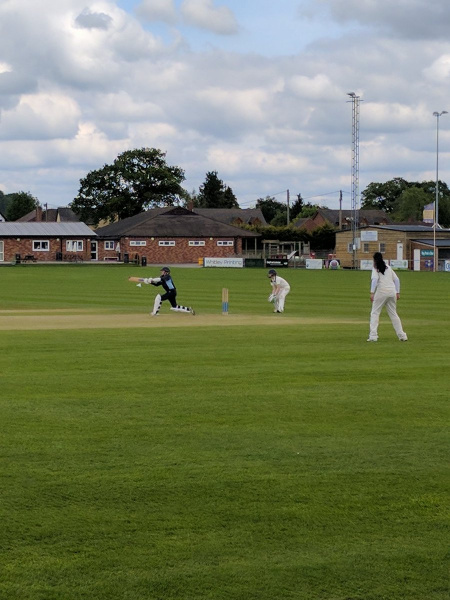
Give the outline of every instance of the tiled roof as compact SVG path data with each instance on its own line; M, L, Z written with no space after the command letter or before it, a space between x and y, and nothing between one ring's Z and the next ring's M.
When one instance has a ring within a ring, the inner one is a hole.
M416 239L410 240L413 242L422 244L428 246L433 247L435 244L437 247L444 248L450 248L450 237L446 239L437 238L434 240L433 238L423 239Z
M260 221L263 225L267 224L261 209L253 208L255 209L237 209L229 208L231 209L209 208L192 208L193 212L212 219L225 223L230 224L239 219L246 224L251 224L256 220Z
M258 234L211 219L181 207L167 207L163 208L150 210L95 230L97 234L101 238L138 237L203 237L207 236L214 237L232 237L251 238L258 237Z
M25 223L17 222L0 222L0 237L48 237L69 236L96 237L96 234L85 224L81 222L71 223L29 222Z

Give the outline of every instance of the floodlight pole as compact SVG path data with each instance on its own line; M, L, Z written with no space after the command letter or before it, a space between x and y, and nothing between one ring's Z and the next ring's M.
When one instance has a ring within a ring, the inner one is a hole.
M435 273L437 269L437 265L436 240L436 229L439 228L439 120L441 116L448 113L447 111L443 111L439 112L435 111L432 115L436 117L436 172L435 195L434 217L433 232L433 270Z
M357 232L359 225L359 138L359 121L360 99L353 91L347 94L351 97L352 107L352 159L351 182L351 199L352 221L352 243L353 257L352 261L354 270L356 268Z

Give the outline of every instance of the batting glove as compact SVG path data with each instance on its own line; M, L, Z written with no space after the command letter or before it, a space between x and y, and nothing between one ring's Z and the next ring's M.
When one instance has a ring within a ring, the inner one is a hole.
M268 300L270 303L274 302L275 298L275 295L271 294L268 299Z

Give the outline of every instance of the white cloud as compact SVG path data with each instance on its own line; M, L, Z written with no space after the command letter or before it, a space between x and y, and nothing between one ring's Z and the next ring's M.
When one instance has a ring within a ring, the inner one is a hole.
M77 134L80 111L76 103L71 97L56 92L52 93L29 95L23 95L17 105L10 110L2 111L2 125L0 129L0 139L30 140L64 138L70 138Z
M160 21L171 24L176 23L178 19L176 10L174 0L144 0L137 6L136 11L137 15L148 21Z
M390 0L309 0L299 10L299 14L311 16L323 14L323 10L328 11L332 18L341 23L348 24L358 23L372 29L382 29L385 33L412 39L428 39L433 40L437 38L447 39L450 25L450 13L447 0L398 0L394 2Z
M216 7L213 0L182 0L181 10L183 17L188 24L220 34L227 35L237 33L239 27L236 19L232 11L227 7L223 5Z
M12 70L12 68L8 63L0 62L0 74L5 73L11 72Z
M450 78L450 53L446 53L438 57L428 68L424 69L424 75L431 81L438 84L447 81L447 84Z

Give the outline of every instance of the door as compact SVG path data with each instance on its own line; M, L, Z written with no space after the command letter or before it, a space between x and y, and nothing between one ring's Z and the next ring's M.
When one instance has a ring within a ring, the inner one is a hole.
M397 243L397 260L399 261L403 260L403 243Z
M4 262L4 242L2 241L0 241L0 262Z
M97 261L98 259L98 242L93 240L91 242L91 250L90 255L91 261Z

